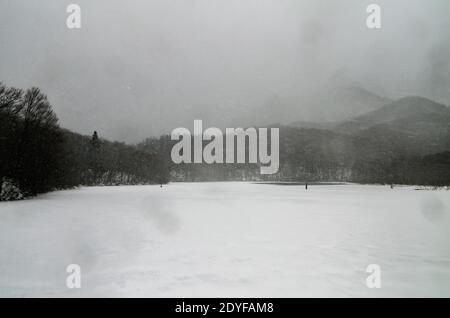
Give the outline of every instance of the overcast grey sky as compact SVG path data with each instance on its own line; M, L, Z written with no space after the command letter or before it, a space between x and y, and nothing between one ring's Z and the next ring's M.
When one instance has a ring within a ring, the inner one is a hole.
M330 86L346 83L360 85L376 93L393 98L409 95L422 95L450 104L450 2L446 0L387 0L383 1L345 0L131 0L76 0L66 1L44 0L0 0L0 80L7 85L21 87L39 86L48 95L63 126L82 133L91 133L95 128L106 138L135 142L145 137L167 132L191 120L238 109L255 109L273 95L293 98L322 86L324 95ZM382 30L369 30L366 26L366 6L371 3L379 3L382 9ZM66 6L75 2L82 7L82 29L72 31L66 27ZM300 98L298 108L304 107Z

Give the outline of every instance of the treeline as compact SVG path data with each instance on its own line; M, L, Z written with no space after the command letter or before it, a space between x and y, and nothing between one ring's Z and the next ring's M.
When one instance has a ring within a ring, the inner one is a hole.
M360 167L355 173L355 182L371 183L375 182L387 184L404 184L430 186L441 187L450 186L450 151L429 155L397 158L388 162L378 161L372 163L371 167Z
M350 135L338 133L328 130L307 128L280 127L280 167L279 172L273 175L261 175L258 164L173 164L170 157L170 150L177 141L171 141L169 135L159 138L150 138L139 144L137 148L150 153L160 153L169 166L171 180L192 182L203 181L297 181L322 182L328 181L341 182L443 186L450 186L450 152L444 152L447 147L447 142L435 143L429 143L424 150L423 142L418 143L415 138L387 129L380 131L371 131ZM428 156L427 151L437 152Z
M176 164L172 162L171 153L172 147L178 142L171 140L170 135L164 135L158 138L149 138L136 145L138 149L147 153L160 155L163 159L169 172L171 181L180 182L222 181L255 181L260 180L260 172L259 165L255 164L229 164L225 163L221 164L184 164L186 163ZM203 147L209 142L203 140ZM236 142L235 144L235 154L237 153ZM191 150L193 155L194 148L192 146ZM246 154L248 158L248 151Z
M159 138L149 138L137 145L139 149L151 153L155 153L162 149L169 149L164 152L159 152L170 165L170 175L172 181L198 182L203 181L347 181L351 182L351 142L344 137L325 130L313 129L302 129L283 127L280 130L280 168L278 173L271 175L260 175L260 164L240 164L236 163L230 164L173 164L170 155L170 150L177 141L171 141L169 136ZM235 141L235 154L237 153ZM245 156L248 160L248 152Z
M147 184L155 183L160 184L169 182L169 173L167 164L163 161L159 154L150 154L139 150L134 146L127 145L119 142L112 142L105 140L101 140L96 132L90 137L84 136L68 131L64 131L65 145L64 153L67 160L67 166L63 180L70 186L75 184L90 185L124 185Z
M0 83L0 181L1 185L0 200L18 199L57 189L62 189L82 185L107 185L130 184L164 183L168 181L168 171L165 164L157 154L151 154L140 151L133 146L101 140L95 131L92 137L83 136L60 128L57 117L52 108L46 96L37 88L23 90L6 86Z
M16 199L57 189L63 189L81 185L111 185L165 183L171 181L322 181L450 186L450 124L445 131L443 124L447 123L446 116L436 116L442 121L441 125L426 122L431 116L424 116L426 130L416 130L422 117L421 113L401 126L377 125L357 132L343 133L339 131L309 128L280 127L280 171L273 175L261 175L259 164L174 164L171 159L171 150L176 141L172 141L167 134L158 138L150 138L135 146L104 140L95 132L90 136L83 136L58 127L58 120L46 96L36 87L25 91L0 85L0 164L1 200ZM432 128L441 127L433 133Z
M204 181L341 181L350 179L346 159L348 155L345 147L336 140L331 132L313 129L305 131L293 128L283 127L280 131L280 168L278 173L271 175L260 175L260 164L252 164L248 163L242 164L235 163L229 164L183 164L173 164L170 155L170 150L177 141L170 140L170 135L159 138L149 138L137 145L139 149L151 153L159 152L169 164L171 181L199 182ZM235 155L237 152L237 143L235 142ZM248 146L245 153L248 160ZM159 149L169 149L160 153ZM209 142L204 141L204 146ZM224 147L223 153L227 152Z

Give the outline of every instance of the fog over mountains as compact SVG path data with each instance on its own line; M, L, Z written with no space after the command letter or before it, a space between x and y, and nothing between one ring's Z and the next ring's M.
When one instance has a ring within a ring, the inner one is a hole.
M70 30L65 26L67 1L0 0L2 9L0 13L0 80L10 87L38 87L48 94L62 125L72 130L89 135L95 130L108 139L137 143L148 136L156 136L181 126L191 126L194 119L201 119L209 126L230 126L278 123L286 124L297 121L314 122L332 122L360 115L405 96L417 95L450 105L450 5L446 0L380 0L383 24L381 30L369 30L366 26L366 7L370 2L355 0L342 1L326 0L311 1L301 0L173 0L131 1L107 0L78 0L82 10L82 29Z
M388 102L384 107L375 105L376 109L344 120L323 123L307 122L295 122L287 125L275 124L269 126L280 127L280 170L275 175L260 176L258 165L252 164L228 165L214 164L178 165L170 164L171 181L292 181L301 182L326 181L394 184L447 185L450 179L450 108L423 97L411 96ZM148 138L137 146L139 150L153 154L159 154L169 162L172 142L168 139ZM163 154L159 149L167 149Z
M440 131L446 131L450 122L450 108L444 105L422 97L412 96L403 98L388 104L379 109L343 122L334 127L336 131L348 133L375 127L395 130L401 133L408 133L418 136L425 135Z

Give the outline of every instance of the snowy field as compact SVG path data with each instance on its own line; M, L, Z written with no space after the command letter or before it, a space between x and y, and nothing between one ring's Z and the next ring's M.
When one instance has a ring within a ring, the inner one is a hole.
M98 187L50 193L28 201L0 203L0 296L57 296L70 297L89 296L202 297L293 297L325 296L342 297L450 296L450 191L417 191L412 187L399 187L392 190L386 186L340 185L310 186L307 192L304 187L245 183L179 183L165 186ZM66 284L66 267L72 263L81 265L82 289L67 289ZM369 289L366 285L368 264L378 264L381 268L382 289Z

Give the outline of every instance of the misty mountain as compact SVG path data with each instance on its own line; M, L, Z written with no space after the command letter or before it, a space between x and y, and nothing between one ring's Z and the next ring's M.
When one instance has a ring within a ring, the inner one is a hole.
M273 100L265 105L261 110L261 114L270 114L273 116L265 118L262 122L270 122L271 117L273 122L278 122L301 128L322 128L327 129L333 126L334 122L344 120L376 110L391 102L390 99L374 94L363 88L355 86L342 86L336 88L326 87L298 98L295 104L281 103L277 103ZM293 122L296 117L299 120Z
M354 133L365 129L377 127L383 128L387 128L401 132L417 135L428 134L435 132L446 132L450 118L450 108L423 97L412 96L400 99L389 104L379 109L343 122L338 124L334 127L335 131L346 133Z
M450 148L450 121L449 108L430 100L420 97L406 97L390 103L380 108L341 122L320 124L304 123L304 127L279 125L271 125L280 128L280 169L277 174L269 176L261 176L257 165L184 165L172 167L173 175L177 181L232 180L308 181L346 181L370 183L449 184L449 175L441 171L450 170L447 159ZM141 145L144 151L157 152L158 139Z
M239 104L232 100L214 105L199 104L194 106L186 106L182 113L183 121L176 122L179 126L190 127L194 119L202 119L205 124L223 129L229 127L273 126L288 125L303 128L311 128L328 129L334 125L337 121L344 120L378 109L392 101L390 99L376 95L361 87L329 84L320 88L301 93L296 96L286 96L279 94L274 94L267 98L261 105L254 107Z
M412 96L399 99L378 109L339 123L322 125L326 129L300 128L289 128L288 133L281 133L281 171L289 170L288 176L296 176L300 179L325 180L366 182L424 184L449 184L449 175L445 171L450 169L448 158L450 147L450 108L423 97Z

